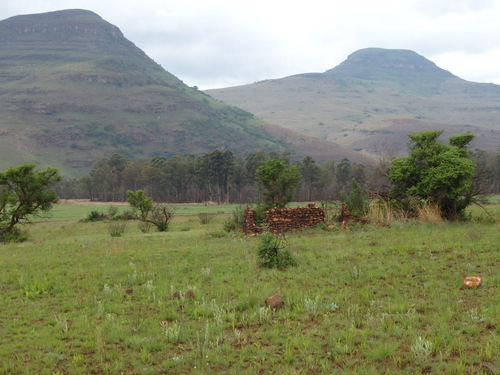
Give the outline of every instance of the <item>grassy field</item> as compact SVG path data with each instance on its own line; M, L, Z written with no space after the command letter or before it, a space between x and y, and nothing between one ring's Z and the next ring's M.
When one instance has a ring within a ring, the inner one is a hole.
M39 222L29 228L30 240L24 243L0 245L0 374L329 374L336 373L369 374L418 374L423 373L480 374L500 365L500 206L493 207L491 217L474 210L473 215L481 218L466 224L449 223L435 226L414 221L392 224L390 228L371 225L297 232L286 235L287 248L296 255L299 266L282 271L257 268L256 253L259 238L225 233L221 228L232 206L193 206L179 211L168 232L143 234L129 221L123 237L110 237L107 222L81 223L74 219L86 214L79 208L57 206L52 222ZM263 299L279 292L286 306L277 312L266 308ZM478 289L464 289L461 282L465 276L482 276L483 284ZM202 225L195 214L203 210L218 213L212 223ZM172 297L177 290L183 295L188 290L194 290L194 299Z

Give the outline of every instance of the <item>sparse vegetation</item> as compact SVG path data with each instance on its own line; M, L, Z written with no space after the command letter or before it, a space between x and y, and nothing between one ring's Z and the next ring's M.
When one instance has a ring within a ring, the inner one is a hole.
M128 228L126 236L110 238L107 221L84 223L74 220L61 206L52 219L67 221L35 222L30 229L30 241L0 245L0 294L3 328L0 338L1 372L6 373L264 373L272 367L275 373L301 372L327 374L336 372L378 374L449 373L480 374L485 366L499 366L500 337L498 333L500 268L497 243L500 207L491 204L488 208L492 221L432 224L411 220L405 223L392 214L390 227L370 224L355 229L287 233L286 247L297 256L297 266L280 270L258 266L256 255L261 238L236 235L212 236L231 214L233 206L179 206L167 233L151 233L146 237L135 227ZM282 310L274 311L264 306L264 299L278 292L286 304ZM478 289L465 289L462 285L463 276L482 275L483 283ZM200 224L197 214L224 210L208 224ZM467 212L474 218L483 212L472 207ZM194 299L184 297L187 290L194 290ZM74 218L81 217L81 211L74 209Z

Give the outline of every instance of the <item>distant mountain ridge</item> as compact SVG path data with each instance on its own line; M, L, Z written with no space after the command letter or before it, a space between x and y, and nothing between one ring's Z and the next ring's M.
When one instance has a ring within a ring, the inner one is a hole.
M467 82L439 67L434 63L413 51L375 48L368 48L354 52L338 66L323 73L307 73L235 87L207 90L213 97L251 112L261 119L340 144L369 156L377 154L381 147L390 147L400 154L407 152L408 134L413 131L429 129L444 129L445 135L470 131L478 135L472 145L478 148L496 148L500 143L500 85Z
M76 176L86 173L97 158L119 153L133 159L149 159L157 155L170 156L183 153L199 154L219 149L243 154L260 150L290 151L298 156L311 152L314 156L344 154L354 158L358 157L354 151L326 142L320 142L312 148L313 138L290 130L278 131L279 127L254 118L251 113L221 102L194 88L190 88L155 62L125 37L118 28L91 11L73 9L40 14L15 16L0 22L0 169L28 160L37 162L41 166L51 165L60 168L65 175Z

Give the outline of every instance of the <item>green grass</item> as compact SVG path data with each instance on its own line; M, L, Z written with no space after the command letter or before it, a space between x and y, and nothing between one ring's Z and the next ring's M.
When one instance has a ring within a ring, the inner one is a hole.
M484 364L499 364L500 338L500 293L499 221L433 226L416 222L393 223L391 228L378 228L372 225L327 231L315 230L291 233L286 236L287 248L297 256L298 266L282 271L258 268L256 254L259 238L224 233L221 228L226 214L218 214L212 223L202 225L193 214L208 206L196 206L175 217L168 232L143 234L130 221L123 237L111 238L106 222L88 224L73 221L39 222L30 227L30 242L0 245L0 374L79 374L96 373L253 374L257 373L308 374L357 373L361 374L480 373ZM285 300L285 308L275 312L264 307L264 298L278 292ZM477 289L463 289L462 282L464 276L483 276L483 285ZM173 292L194 289L195 299L172 299Z
M131 207L127 204L120 203L120 204L113 203L107 204L87 204L83 203L78 205L72 204L67 204L63 202L53 206L49 216L44 218L36 218L35 221L58 221L79 220L84 218L93 211L107 213L110 205L116 206L118 209L118 213L122 213L126 211L131 211ZM174 204L176 215L197 215L200 213L212 213L216 214L227 213L231 213L236 206L232 204Z
M500 194L495 194L497 195L490 195L488 198L488 202L491 204L500 204Z

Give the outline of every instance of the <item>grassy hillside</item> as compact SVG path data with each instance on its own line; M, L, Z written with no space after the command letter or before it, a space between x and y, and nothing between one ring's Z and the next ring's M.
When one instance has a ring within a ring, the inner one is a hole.
M371 155L382 147L391 147L398 153L406 152L407 134L413 131L432 129L444 129L446 135L469 131L474 132L478 136L473 143L474 148L495 149L500 143L500 85L467 82L438 67L430 61L412 51L401 50L366 49L353 53L342 64L324 73L301 74L280 79L264 81L249 85L206 91L213 97L248 110L261 119L337 143Z
M253 374L257 373L308 374L354 373L373 374L455 373L478 374L499 366L500 334L498 231L498 214L496 210L496 224L491 219L465 224L444 224L437 226L415 222L393 222L390 228L372 226L290 233L286 236L288 249L297 256L298 266L284 271L257 268L256 254L259 238L225 234L221 229L226 216L220 213L211 224L202 225L196 216L176 215L168 233L142 233L130 222L123 237L110 237L107 223L53 222L30 226L31 240L25 243L0 246L0 316L2 324L0 339L1 372L8 374L100 373ZM265 307L263 299L278 292L285 300L285 308L275 312ZM483 285L477 289L464 289L461 282L465 276L483 276ZM183 294L190 289L194 291L194 299L173 299L174 291Z
M260 150L295 151L291 143L303 135L291 136L291 141L270 134L270 130L280 132L244 110L220 102L193 88L188 87L149 58L138 48L124 37L118 28L108 23L92 12L81 10L69 10L40 14L13 17L0 22L0 169L27 160L36 161L40 166L51 165L61 168L64 174L73 176L88 172L90 165L99 157L108 156L116 152L133 159L142 158L147 159L159 155L169 156L181 153L204 153L219 149L229 149L236 153L246 153ZM327 147L320 145L320 149L328 152Z

